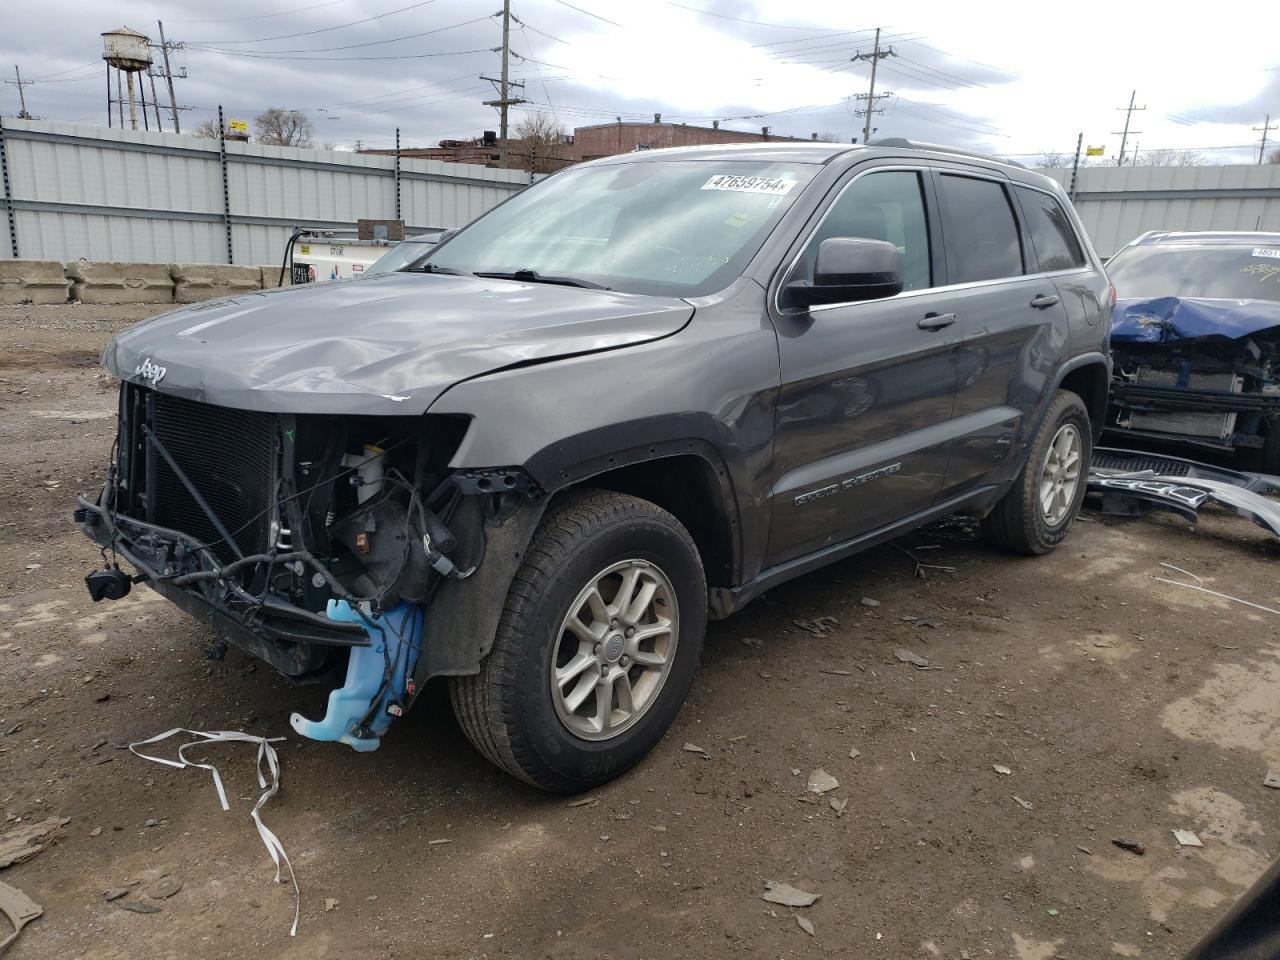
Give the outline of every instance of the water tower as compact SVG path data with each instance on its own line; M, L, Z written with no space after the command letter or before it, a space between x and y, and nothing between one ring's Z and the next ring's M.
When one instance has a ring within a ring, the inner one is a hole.
M119 108L120 126L124 126L124 96L121 87L121 74L126 80L130 122L132 129L137 129L137 94L142 96L144 127L146 123L146 109L145 94L140 81L135 92L134 75L150 68L152 61L149 37L123 26L112 31L101 33L104 45L103 58L107 64L108 119L111 126L112 82L112 70L115 70L116 102Z

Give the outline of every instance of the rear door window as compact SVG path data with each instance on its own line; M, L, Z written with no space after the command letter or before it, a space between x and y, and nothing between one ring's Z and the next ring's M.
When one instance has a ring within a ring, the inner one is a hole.
M1017 221L1004 186L997 181L943 173L939 178L945 243L953 263L952 283L966 283L1020 276L1024 271L1022 248Z
M1058 199L1044 192L1022 187L1015 187L1039 265L1039 272L1050 272L1068 270L1086 266L1084 254L1069 216Z

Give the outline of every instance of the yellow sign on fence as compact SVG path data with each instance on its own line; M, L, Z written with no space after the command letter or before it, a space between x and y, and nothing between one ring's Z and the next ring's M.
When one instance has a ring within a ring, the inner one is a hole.
M1086 156L1092 157L1097 156L1105 156L1105 146L1088 146L1086 149Z
M246 133L248 132L248 125L247 121L239 120L233 118L228 120L228 129L233 132Z

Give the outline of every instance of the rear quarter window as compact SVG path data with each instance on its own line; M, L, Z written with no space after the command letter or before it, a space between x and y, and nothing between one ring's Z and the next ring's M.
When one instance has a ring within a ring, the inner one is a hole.
M1071 220L1064 208L1057 198L1041 191L1023 187L1015 187L1035 254L1038 259L1040 273L1068 270L1086 266L1086 260Z

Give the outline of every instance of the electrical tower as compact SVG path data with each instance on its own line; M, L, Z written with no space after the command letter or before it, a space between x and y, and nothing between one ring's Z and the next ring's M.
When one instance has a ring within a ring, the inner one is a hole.
M1135 106L1136 90L1131 93L1131 97L1127 107L1118 107L1117 110L1122 110L1126 112L1126 118L1123 131L1113 131L1113 135L1120 135L1122 139L1120 150L1116 166L1123 166L1126 154L1127 137L1132 133L1136 135L1142 131L1130 131L1131 114L1136 111L1144 111L1148 108L1144 105L1140 107Z
M1270 116L1268 113L1262 127L1252 127L1255 132L1261 131L1261 141L1258 160L1258 165L1262 165L1265 161L1265 154L1268 135L1269 131L1278 129L1278 126L1270 124Z
M872 113L880 113L884 111L875 107L875 101L886 98L889 94L875 95L875 84L878 61L891 56L898 56L892 46L881 50L880 43L881 28L876 28L873 50L867 53L857 53L851 58L851 62L863 61L871 64L869 90L866 95L857 95L856 99L866 101L865 109L855 111L855 115L865 114L863 137L864 144L870 139Z
M494 83L498 90L499 98L495 100L483 101L484 105L496 107L500 114L500 144L499 165L503 168L507 167L508 151L508 115L510 107L524 103L525 99L510 96L512 87L517 87L523 92L524 84L509 82L509 66L510 50L509 39L511 15L510 10L510 0L504 0L502 14L501 72L500 80L482 75L481 79Z
M8 85L16 85L19 94L21 107L18 119L32 119L31 114L27 111L25 100L24 87L35 83L36 81L28 80L24 81L21 77L19 67L15 64L14 68L16 80L12 81L3 81Z

